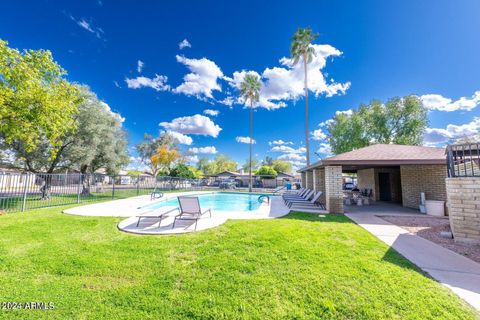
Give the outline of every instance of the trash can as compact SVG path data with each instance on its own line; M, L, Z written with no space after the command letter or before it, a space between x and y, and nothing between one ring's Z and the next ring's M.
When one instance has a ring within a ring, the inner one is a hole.
M438 216L445 216L445 203L444 201L430 200L426 200L425 202L425 206L427 215Z

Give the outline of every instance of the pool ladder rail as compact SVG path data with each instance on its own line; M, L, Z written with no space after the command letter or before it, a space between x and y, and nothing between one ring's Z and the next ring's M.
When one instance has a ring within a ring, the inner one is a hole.
M265 203L265 200L267 200L266 203L269 204L270 202L270 196L268 195L262 195L258 197L258 202L261 203Z

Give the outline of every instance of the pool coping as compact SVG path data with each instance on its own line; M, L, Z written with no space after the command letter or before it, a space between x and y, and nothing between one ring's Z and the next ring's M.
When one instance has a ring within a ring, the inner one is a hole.
M132 234L141 235L161 235L182 234L196 232L213 228L223 224L228 220L267 219L279 218L288 214L290 210L283 202L280 196L270 195L270 203L267 205L262 204L257 210L251 211L216 211L212 210L212 218L201 217L198 222L197 230L193 230L187 225L181 223L174 229L171 228L173 221L173 216L164 219L166 225L159 228L154 227L157 223L159 219L147 226L136 227L137 216L152 210L143 210L146 206L151 204L169 200L181 195L197 195L219 193L223 192L207 191L196 191L186 192L184 191L165 194L165 198L151 200L149 195L135 197L98 203L84 205L64 210L64 214L95 217L121 217L125 218L117 224L117 228L121 231ZM248 192L238 192L242 194L248 194ZM234 194L236 192L225 192Z

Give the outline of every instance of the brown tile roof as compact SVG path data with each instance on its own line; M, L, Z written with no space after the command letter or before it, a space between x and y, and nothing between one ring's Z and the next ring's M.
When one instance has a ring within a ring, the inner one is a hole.
M323 159L315 163L308 167L302 168L300 171L326 165L390 165L413 164L446 164L446 157L444 148L405 145L385 144L376 144Z

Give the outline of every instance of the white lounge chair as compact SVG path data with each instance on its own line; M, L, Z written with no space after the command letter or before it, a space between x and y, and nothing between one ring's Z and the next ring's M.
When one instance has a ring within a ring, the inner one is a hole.
M308 190L305 194L301 196L287 197L283 197L283 199L286 205L289 201L298 200L309 200L314 194L314 190Z
M315 208L320 207L321 209L325 209L325 208L324 204L320 202L320 198L323 193L320 190L312 199L308 201L304 200L298 200L290 201L288 204L289 208L292 208L292 206L298 208L298 207L305 208Z
M190 220L195 221L195 230L196 230L198 222L202 215L208 212L211 218L211 209L208 209L202 212L200 205L198 197L186 196L178 196L178 200L180 207L180 214L174 217L174 222L172 228L174 228L177 220Z
M305 188L299 192L294 194L285 194L281 196L285 199L290 198L301 198L305 196L310 190Z

